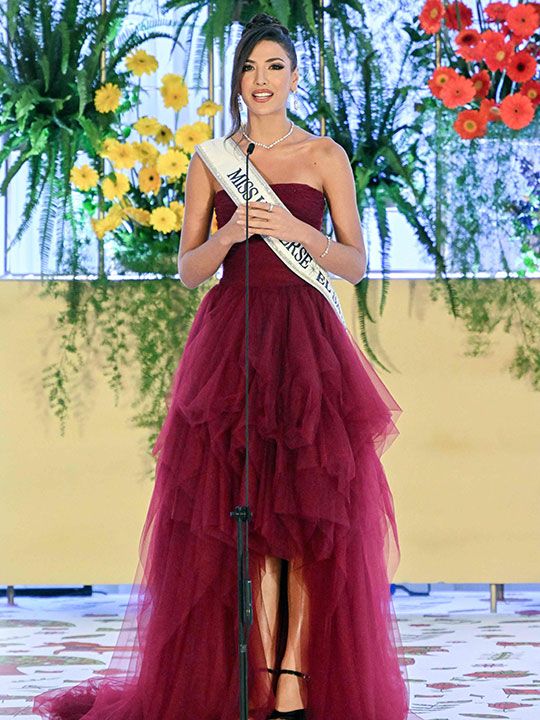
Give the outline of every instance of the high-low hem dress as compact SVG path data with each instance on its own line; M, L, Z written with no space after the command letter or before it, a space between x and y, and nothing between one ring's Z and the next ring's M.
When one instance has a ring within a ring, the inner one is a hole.
M295 644L296 669L308 675L304 688L307 720L405 720L418 717L410 710L408 681L389 586L400 556L393 500L380 458L398 434L396 422L401 410L325 297L315 288L288 268L259 234L249 239L249 371L248 376L249 464L249 561L254 617L248 640L248 676L250 720L264 720L276 705L276 672L288 637L287 576L293 566L302 586L302 631ZM140 542L138 572L109 668L74 686L44 691L34 699L34 712L53 720L239 720L239 691L236 522L229 513L245 501L245 261L246 243L233 244L224 260L222 278L205 295L197 311L167 397L167 415L154 446L157 476ZM304 183L275 183L272 188L295 216L320 230L325 206L324 193ZM282 578L277 625L262 591L267 556L281 559ZM229 221L237 206L223 189L214 196L218 226Z

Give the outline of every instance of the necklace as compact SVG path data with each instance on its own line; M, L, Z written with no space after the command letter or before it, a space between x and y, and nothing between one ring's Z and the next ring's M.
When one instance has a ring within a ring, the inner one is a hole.
M280 138L269 144L266 144L252 140L245 131L246 128L246 124L242 124L241 128L243 136L250 142L254 143L255 145L263 147L267 149L271 148L288 137L292 133L294 126L294 122L290 121L291 125L290 128L286 134Z

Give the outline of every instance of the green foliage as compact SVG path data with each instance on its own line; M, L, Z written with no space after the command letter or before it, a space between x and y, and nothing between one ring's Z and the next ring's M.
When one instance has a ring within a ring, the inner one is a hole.
M355 31L355 22L350 20L351 10L363 18L363 4L357 0L345 0L339 3L332 3L322 6L318 0L264 0L247 3L236 0L209 2L205 0L165 0L164 9L177 11L175 15L178 21L176 41L184 28L189 28L188 37L192 37L196 26L200 25L200 31L203 42L198 44L194 61L199 73L194 82L199 82L206 59L205 55L212 46L214 39L218 42L218 52L220 57L224 56L226 47L230 44L233 25L237 22L244 26L255 14L264 12L276 17L289 28L293 41L302 45L308 56L306 63L306 70L312 61L321 19L321 9L326 22L331 18L347 36ZM187 51L191 53L191 43Z
M324 6L325 21L330 23L332 41L322 43L330 87L323 94L318 75L320 5L306 0L295 4L274 0L261 4L211 3L183 0L168 0L165 8L181 10L176 39L183 26L193 31L202 14L208 15L202 29L204 43L198 46L197 67L202 72L205 51L217 37L222 57L234 21L247 22L256 12L270 12L290 27L293 37L302 44L301 88L308 116L290 115L301 126L317 134L321 116L326 117L327 133L346 149L354 172L359 211L373 208L379 234L383 276L378 312L383 313L389 286L391 239L387 209L394 206L407 219L424 251L433 263L432 300L442 297L452 315L461 319L469 333L469 355L487 353L492 335L498 327L517 337L516 353L509 369L518 377L528 377L536 389L540 388L540 312L537 294L527 278L513 273L501 241L498 255L506 274L504 278L478 279L486 256L480 240L490 228L492 209L509 211L515 223L522 218L509 207L503 179L509 175L508 152L513 148L511 132L494 150L499 162L492 184L486 185L478 167L481 144L462 142L451 127L451 113L443 116L424 88L434 63L433 43L410 24L403 27L409 38L396 81L390 83L384 58L376 48L357 0ZM95 112L92 101L98 82L100 50L110 43L107 78L126 88L127 79L117 68L123 56L147 38L135 33L112 46L128 0L114 0L105 17L97 18L88 0L66 0L56 15L51 9L52 0L8 0L7 23L11 45L0 43L0 131L6 133L10 147L4 153L18 152L4 188L25 163L29 170L22 234L38 201L42 199L43 261L51 244L53 219L60 213L62 223L67 216L72 252L69 262L74 273L80 266L83 244L79 218L72 208L68 174L78 150L93 154L110 119ZM198 304L210 283L190 292L175 279L113 282L102 276L96 282L52 282L45 291L66 304L59 316L60 358L46 367L43 378L63 431L82 368L90 353L100 353L107 380L117 400L123 389L123 368L138 361L140 394L135 424L152 430L151 446L167 410L163 401ZM168 236L173 245L161 248L148 228L123 238L121 263L140 272L174 273L177 236ZM368 274L356 287L363 345L371 360L386 370L369 345L366 322L376 322L376 314L368 305ZM526 239L497 216L497 221L510 238L519 237L531 253L529 224ZM413 120L406 113L411 96L417 100ZM412 82L403 84L403 73L412 63ZM158 247L162 264L143 248ZM29 8L42 8L28 20ZM462 277L449 280L449 269ZM128 102L137 103L135 93Z
M203 296L214 282L207 282L195 290L189 290L176 279L168 278L157 280L111 282L106 277L93 281L50 281L44 287L41 297L52 297L64 306L55 320L59 343L56 359L43 369L42 381L52 409L59 421L62 436L74 400L84 406L88 400L80 394L80 380L84 367L89 361L102 367L109 386L114 394L116 405L125 389L123 374L126 367L137 367L139 392L133 406L137 412L132 419L133 425L149 429L149 453L152 448L166 413L166 400L172 377L196 311Z
M393 206L406 218L428 257L432 260L436 275L445 287L451 312L456 315L453 283L448 277L443 247L435 231L427 200L429 163L418 155L417 146L425 130L424 118L418 114L411 123L405 116L407 97L416 88L410 84L403 84L403 73L408 61L413 41L409 40L402 59L397 78L393 83L389 81L381 53L374 48L370 30L362 23L353 36L347 37L337 29L334 46L325 45L325 61L330 80L327 101L317 95L315 87L309 90L317 108L307 117L306 126L316 134L320 114L326 118L327 133L347 151L356 182L357 203L362 216L368 208L373 208L379 237L382 274L381 292L378 313L383 313L389 287L391 237L387 210ZM366 321L376 322L376 316L368 304L369 265L366 275L355 287L359 312L361 338L365 350L372 361L387 370L369 344Z
M440 109L429 106L423 110L426 121L433 117L435 131L426 143L436 160L437 173L440 178L432 201L431 215L438 213L441 234L445 238L447 262L450 270L458 276L454 283L457 314L467 331L465 354L474 357L486 355L492 349L494 333L498 329L512 336L515 342L514 355L508 367L515 378L527 378L534 390L540 390L540 302L537 283L527 275L537 269L533 258L538 251L537 221L538 178L532 171L532 164L527 159L527 148L531 146L522 140L534 138L538 130L538 120L521 132L520 137L501 123L492 128L489 139L464 141L455 133L451 122L441 116ZM436 279L430 281L432 301L440 298L440 284ZM518 199L523 188L528 189L526 202ZM522 257L524 268L518 268Z
M93 103L94 93L101 83L100 61L102 52L107 50L105 70L107 80L123 88L129 88L129 74L118 69L119 62L136 47L150 38L166 36L159 32L145 32L143 27L115 45L115 38L129 10L129 0L111 0L102 14L94 0L64 0L60 3L50 0L7 0L6 13L0 16L2 35L0 42L0 132L4 137L4 144L0 152L0 162L10 161L9 169L0 187L0 193L5 194L14 177L24 167L28 168L27 190L21 221L11 245L19 241L27 228L38 206L42 201L40 251L44 274L53 238L57 237L60 260L65 242L75 240L64 235L64 222L71 192L69 173L79 151L95 156L98 143L103 137L110 122L110 113L97 113Z

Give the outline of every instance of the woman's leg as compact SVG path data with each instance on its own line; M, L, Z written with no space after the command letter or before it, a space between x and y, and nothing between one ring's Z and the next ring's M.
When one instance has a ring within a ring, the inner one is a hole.
M279 596L281 565L281 559L273 556L267 556L265 559L265 566L264 575L261 581L262 611L263 616L259 624L266 660L266 665L270 668L274 667L276 655L276 650Z
M288 601L288 632L286 649L281 662L281 668L299 671L308 675L309 670L305 665L307 655L306 651L308 638L309 612L309 599L305 585L303 581L301 566L289 561L287 597ZM294 675L284 673L279 675L276 697L276 709L284 711L299 709L307 706L307 688L305 679Z

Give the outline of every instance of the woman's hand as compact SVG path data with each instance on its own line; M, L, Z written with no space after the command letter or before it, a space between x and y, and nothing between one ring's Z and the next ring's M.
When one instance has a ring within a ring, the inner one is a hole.
M314 231L314 227L298 219L287 209L275 204L270 211L270 204L263 201L251 201L248 203L249 213L248 237L254 234L264 234L272 236L284 241L302 242L306 234ZM238 226L242 233L242 239L245 239L246 212L244 204L238 206L235 215Z

